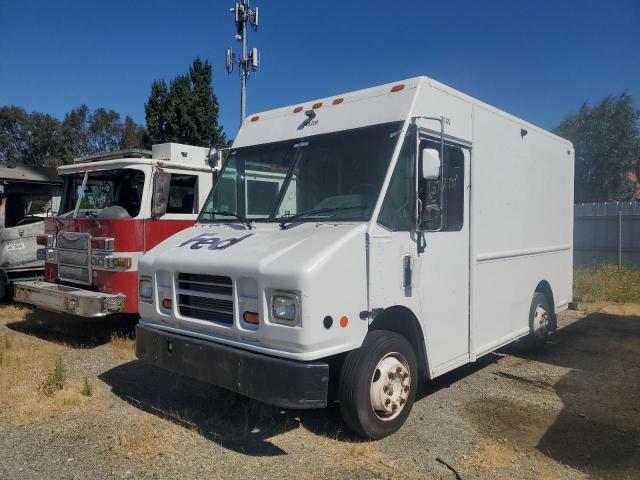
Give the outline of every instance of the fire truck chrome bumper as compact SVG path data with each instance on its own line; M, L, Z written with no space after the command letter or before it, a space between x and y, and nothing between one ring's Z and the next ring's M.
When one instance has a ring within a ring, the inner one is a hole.
M106 294L48 282L36 281L15 282L15 293L14 300L20 302L29 304L53 311L69 313L84 317L102 317L120 312L126 300L126 296L122 294Z
M326 407L327 403L329 376L329 365L323 362L299 362L251 352L208 341L181 336L138 324L136 328L136 355L140 359L167 370L227 389L265 403L285 408L305 409Z

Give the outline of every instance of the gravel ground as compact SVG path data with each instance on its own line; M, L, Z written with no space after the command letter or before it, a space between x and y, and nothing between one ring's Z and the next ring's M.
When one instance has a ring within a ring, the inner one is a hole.
M371 478L514 479L640 478L640 305L601 304L561 315L559 332L554 333L544 351L526 356L515 347L506 348L424 386L405 426L397 434L378 442L360 442L345 431L336 405L324 410L285 412L212 387L160 371L133 359L132 324L123 319L91 322L8 306L0 307L0 345L4 345L4 363L0 363L0 478L40 478L45 479L90 478L296 478L367 479ZM66 377L65 389L46 399L37 391L55 357L62 356ZM78 393L86 377L92 395Z

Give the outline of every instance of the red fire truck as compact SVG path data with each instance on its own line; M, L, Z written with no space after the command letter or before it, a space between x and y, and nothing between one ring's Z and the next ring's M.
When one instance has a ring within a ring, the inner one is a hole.
M38 258L45 260L44 280L15 282L15 300L43 308L88 317L100 317L117 313L138 313L138 260L145 252L175 233L193 225L211 187L216 168L207 148L171 143L153 145L152 151L135 149L77 158L73 164L59 167L58 173L64 180L63 194L59 213L45 220L44 234L38 236Z

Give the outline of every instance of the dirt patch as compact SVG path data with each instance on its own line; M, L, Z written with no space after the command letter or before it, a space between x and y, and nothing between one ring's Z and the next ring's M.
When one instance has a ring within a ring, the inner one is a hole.
M0 478L226 478L258 477L265 478L362 479L427 478L454 479L453 467L463 479L529 479L640 478L640 362L640 307L627 305L601 304L582 306L583 311L563 313L559 320L560 331L553 335L544 351L527 355L512 346L437 379L424 388L405 426L396 434L379 442L362 442L346 432L336 405L314 411L284 411L155 368L134 359L133 324L104 321L95 322L11 307L0 307L0 449L3 453ZM49 396L40 394L39 387L60 357L65 371L64 387ZM86 396L85 378L91 392Z
M512 383L512 391L487 398L482 402L468 405L467 410L476 425L488 437L502 440L517 450L536 450L551 459L591 475L612 478L640 478L640 386L637 381L640 374L640 317L616 315L601 312L638 312L634 306L599 305L589 310L599 313L589 313L578 321L567 324L555 336L545 352L536 358L538 367L534 375L527 371L516 375L511 367L497 374Z

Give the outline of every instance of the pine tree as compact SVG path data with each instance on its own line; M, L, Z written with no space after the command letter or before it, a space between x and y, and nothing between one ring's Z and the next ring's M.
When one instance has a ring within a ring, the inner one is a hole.
M169 84L168 89L165 80L157 80L152 83L150 95L145 107L148 134L150 143L156 143L175 142L208 147L213 144L217 145L226 143L226 139L222 129L218 124L218 101L213 91L212 80L212 68L208 61L203 62L197 57L191 65L187 74L176 76Z

